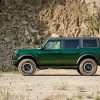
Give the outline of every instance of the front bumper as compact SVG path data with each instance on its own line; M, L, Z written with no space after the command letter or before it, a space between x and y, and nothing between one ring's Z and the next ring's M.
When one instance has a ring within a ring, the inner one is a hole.
M11 64L15 66L18 66L18 59L16 57L16 53L14 51L12 54L12 59Z
M12 60L12 65L15 65L19 62L17 60Z
M18 60L16 59L15 58L12 54L12 65L17 66L18 64Z
M17 66L18 66L18 61L16 60L12 60L12 65Z

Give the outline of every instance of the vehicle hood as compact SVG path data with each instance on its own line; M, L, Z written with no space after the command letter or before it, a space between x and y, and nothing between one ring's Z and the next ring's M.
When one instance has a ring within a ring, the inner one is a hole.
M41 51L41 49L39 48L30 48L26 49L19 49L15 51L17 55L18 54L28 54L37 53Z

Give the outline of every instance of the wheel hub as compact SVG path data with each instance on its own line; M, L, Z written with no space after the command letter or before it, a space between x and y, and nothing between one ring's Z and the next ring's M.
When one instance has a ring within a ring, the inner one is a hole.
M25 63L22 68L23 68L23 71L27 73L31 72L32 70L32 65L29 63Z
M86 63L84 66L84 70L87 72L91 72L93 68L93 64L89 63Z

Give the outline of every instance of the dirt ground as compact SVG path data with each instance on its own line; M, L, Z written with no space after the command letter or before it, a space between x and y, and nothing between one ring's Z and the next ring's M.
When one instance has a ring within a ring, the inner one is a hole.
M23 76L17 72L7 73L1 73L0 82L0 100L100 100L100 68L98 68L98 70L95 76L82 76L78 74L76 70L72 70L68 69L69 70L63 69L49 69L37 71L35 75L33 76Z

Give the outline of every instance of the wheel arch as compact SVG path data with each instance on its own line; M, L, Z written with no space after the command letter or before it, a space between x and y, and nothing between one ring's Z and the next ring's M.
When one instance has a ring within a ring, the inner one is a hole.
M80 57L79 58L77 61L78 66L82 60L89 58L95 60L98 65L98 63L97 59L94 55L90 54L87 54L83 55Z
M18 58L18 62L17 66L20 62L21 61L24 59L32 59L36 64L38 68L38 62L36 57L28 54L24 55L23 55Z

